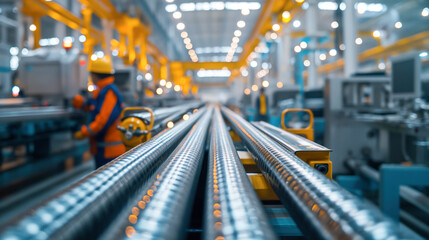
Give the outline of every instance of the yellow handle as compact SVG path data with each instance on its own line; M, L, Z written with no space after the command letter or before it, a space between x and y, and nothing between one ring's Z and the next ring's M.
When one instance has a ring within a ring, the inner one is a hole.
M296 134L301 134L306 136L308 140L314 141L314 132L313 128L314 120L314 116L311 110L307 109L287 109L283 111L281 117L281 124L283 129L289 132ZM308 113L310 117L310 121L309 125L305 128L301 129L288 129L285 124L284 119L286 114L291 112L304 112Z
M150 123L148 127L148 130L151 130L154 124L154 117L153 110L147 107L130 107L123 109L120 116L120 119L124 119L123 118L126 112L133 111L146 111L150 113Z

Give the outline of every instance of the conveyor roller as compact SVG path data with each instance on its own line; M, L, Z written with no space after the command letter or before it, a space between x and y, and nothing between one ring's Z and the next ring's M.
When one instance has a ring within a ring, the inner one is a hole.
M230 123L234 131L238 134L254 157L255 161L301 230L308 239L398 239L397 226L392 222L383 216L379 210L370 204L359 199L336 184L292 154L285 151L282 146L262 133L241 117L227 108L222 108L223 113Z
M213 119L211 135L211 145L209 157L208 178L206 197L204 235L204 239L276 239L273 231L265 215L264 210L251 185L241 162L239 158L220 112L219 107L216 107Z

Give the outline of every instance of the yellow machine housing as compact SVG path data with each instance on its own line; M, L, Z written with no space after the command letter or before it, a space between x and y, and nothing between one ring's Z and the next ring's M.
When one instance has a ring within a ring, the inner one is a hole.
M154 118L152 109L144 107L130 107L124 109L121 114L120 118L121 120L117 128L120 132L121 138L127 150L127 151L136 146L151 139L151 131L153 127L154 122ZM145 120L133 115L129 115L130 112L138 112L149 112L151 117L150 118L150 123L145 123Z

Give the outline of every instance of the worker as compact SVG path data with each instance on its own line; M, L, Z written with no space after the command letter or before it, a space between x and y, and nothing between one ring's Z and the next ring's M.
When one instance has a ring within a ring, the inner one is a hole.
M265 94L265 89L263 88L261 88L260 93L256 101L257 116L256 119L258 121L262 121L269 122L268 110L269 102L267 97Z
M122 97L114 83L113 70L112 64L110 58L105 57L94 60L90 60L88 67L92 81L97 88L93 91L93 98L85 104L82 96L78 95L73 99L73 105L77 108L86 107L91 113L91 122L87 125L83 125L80 130L73 135L77 139L83 139L88 136L90 140L90 152L94 155L97 169L125 152L125 147L121 141L120 134L117 128L119 117L123 107L123 102Z

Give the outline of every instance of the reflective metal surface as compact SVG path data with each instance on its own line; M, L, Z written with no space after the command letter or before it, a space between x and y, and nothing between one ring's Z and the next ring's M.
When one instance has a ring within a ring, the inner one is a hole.
M235 132L239 135L253 156L257 164L305 236L310 239L398 239L398 226L389 220L376 208L370 204L359 199L336 184L292 154L283 150L282 146L262 133L248 122L227 108L222 108L223 113L230 123Z
M216 107L212 123L211 136L211 144L209 157L208 174L208 180L206 196L204 231L204 239L276 239L275 235L268 221L263 208L248 178L236 151L231 138L221 115L219 107Z
M188 121L182 121L173 128L162 132L147 142L136 147L102 167L52 198L39 206L36 210L27 212L16 221L10 224L4 233L0 234L0 239L95 239L121 210L123 206L141 187L152 175L163 161L197 121L206 111L205 107L191 116Z
M198 178L201 170L207 133L211 118L213 107L209 108L194 127L190 131L162 166L157 170L151 183L146 185L141 192L139 200L132 208L125 223L120 231L120 235L125 236L125 239L183 239L188 220L192 210L193 194L196 188ZM114 240L120 237L113 237Z

